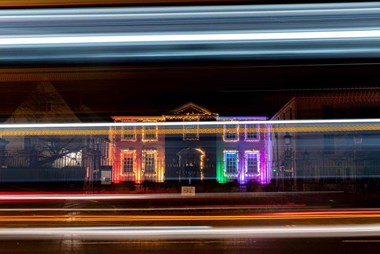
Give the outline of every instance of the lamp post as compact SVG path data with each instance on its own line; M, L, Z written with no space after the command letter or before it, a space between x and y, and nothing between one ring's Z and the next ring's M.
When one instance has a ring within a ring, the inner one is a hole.
M290 178L295 178L295 174L293 166L293 159L292 140L292 136L287 132L284 136L284 142L286 147L285 150L284 159L284 163L283 176L285 175L289 177ZM296 179L294 179L295 189L297 189L297 186Z
M353 181L356 182L356 175L358 175L358 162L357 158L358 152L358 147L360 150L360 146L362 143L362 137L359 135L355 135L354 138L354 168L354 172L351 173L353 174L352 177Z

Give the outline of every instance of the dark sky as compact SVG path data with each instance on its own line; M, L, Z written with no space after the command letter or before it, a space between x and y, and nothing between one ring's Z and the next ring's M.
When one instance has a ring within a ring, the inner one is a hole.
M337 89L377 87L380 83L380 65L366 61L356 63L320 63L314 62L302 63L172 63L129 66L92 66L48 68L15 68L20 72L6 79L2 75L0 84L1 110L3 115L13 110L31 90L41 77L46 77L52 82L72 108L77 111L81 103L85 104L98 114L107 115L160 115L183 104L191 101L207 108L222 115L262 115L271 116L287 102L292 96L301 95L310 95Z

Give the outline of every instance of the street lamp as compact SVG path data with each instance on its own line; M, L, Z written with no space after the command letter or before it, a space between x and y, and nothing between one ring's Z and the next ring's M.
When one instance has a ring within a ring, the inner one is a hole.
M282 174L284 179L284 176L288 176L293 177L295 176L295 173L293 167L293 152L291 146L291 141L292 137L287 131L286 134L284 136L284 142L286 146L284 157L284 166ZM294 178L295 182L295 187L296 185L296 181Z
M356 176L358 173L358 148L360 151L360 147L362 143L362 139L361 135L354 135L354 148L353 155L354 169L352 173L352 176L346 176L349 177L355 181L356 181Z
M288 145L289 147L291 143L291 139L292 137L289 133L288 131L284 136L285 145L288 147Z

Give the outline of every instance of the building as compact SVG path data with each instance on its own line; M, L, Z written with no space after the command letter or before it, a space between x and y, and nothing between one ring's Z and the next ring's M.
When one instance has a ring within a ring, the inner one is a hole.
M221 183L232 181L238 181L242 183L253 181L264 184L270 182L271 170L268 161L271 157L269 133L269 125L261 126L253 124L244 124L244 121L250 121L265 120L265 117L221 117L217 114L193 103L189 103L161 116L114 116L113 121L118 122L131 123L131 126L127 126L111 129L110 140L110 156L114 157L112 182L117 183L131 181L138 183L145 181L163 182L165 180L188 181L195 181L216 180ZM243 122L235 125L212 125L196 124L203 122L233 121L231 120ZM179 124L167 126L162 125L158 126L154 124L160 122L174 122ZM133 126L134 122L153 123L143 126ZM192 121L191 125L184 123Z
M380 175L380 162L378 158L380 151L380 133L374 128L370 128L365 124L347 124L343 125L333 124L285 124L273 124L271 133L273 161L274 178L302 179L303 183L323 180L339 182L355 181L359 178L367 178L372 175ZM354 118L361 119L368 117L377 117L380 106L380 94L379 90L370 89L358 91L340 91L310 96L301 96L292 98L288 103L273 116L271 120L338 119L350 119Z
M68 130L64 131L61 129L21 129L17 132L10 130L2 129L0 133L1 137L0 141L1 149L1 165L4 170L13 171L27 169L30 174L34 171L34 177L36 181L43 178L43 174L50 175L56 169L71 168L75 176L74 168L77 168L77 172L85 172L88 181L92 181L92 172L97 170L109 160L104 157L108 148L108 135L77 135L74 129L71 135ZM81 122L77 116L56 89L50 81L44 80L37 84L24 100L13 112L3 124L67 123L77 123ZM60 173L54 179L61 182Z

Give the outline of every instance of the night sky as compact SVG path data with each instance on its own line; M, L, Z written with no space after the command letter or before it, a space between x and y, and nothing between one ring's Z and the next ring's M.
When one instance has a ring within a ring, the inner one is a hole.
M0 87L0 99L1 114L5 116L11 113L35 86L41 77L48 78L75 112L79 112L79 105L84 104L91 108L93 112L106 118L110 115L161 115L188 102L193 102L221 115L262 115L270 117L284 105L291 97L299 95L316 95L347 88L351 89L376 88L380 83L380 65L366 61L326 63L311 62L305 63L238 63L234 62L222 63L177 63L143 64L132 66L83 66L49 67L4 68L0 75L1 80ZM6 76L3 74L15 69L18 73Z

